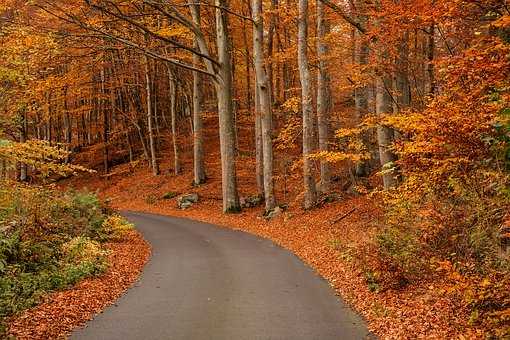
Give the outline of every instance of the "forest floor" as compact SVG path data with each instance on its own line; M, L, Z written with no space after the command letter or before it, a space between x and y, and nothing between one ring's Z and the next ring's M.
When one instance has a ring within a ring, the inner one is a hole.
M42 303L8 320L8 335L19 340L31 340L64 339L76 328L85 325L85 323L117 300L138 278L151 253L150 246L137 231L130 231L119 240L107 243L106 247L109 251L108 260L108 268L105 273L98 276L85 279L81 281L75 286L66 290L54 292L45 296Z
M327 280L340 296L367 320L370 331L384 339L413 339L417 338L438 339L452 338L469 339L483 338L484 330L468 326L469 312L455 300L444 293L444 283L437 280L417 282L397 290L371 291L367 274L354 259L354 249L360 244L370 242L382 219L382 213L370 196L342 194L341 189L336 200L324 203L321 207L308 211L303 210L300 205L302 196L299 181L284 184L288 192L284 194L282 180L277 181L277 195L280 201L288 204L288 208L279 216L267 221L262 215L262 207L244 209L240 214L223 215L221 204L220 159L217 146L217 137L210 131L209 136L211 143L207 142L207 183L198 187L192 187L192 163L190 150L184 150L184 170L182 175L176 176L171 173L171 165L163 160L161 165L162 175L156 177L141 163L134 168L127 164L116 166L109 176L86 175L62 183L67 187L97 191L102 199L108 199L112 207L121 210L147 212L170 216L185 217L251 233L271 240L294 253ZM253 158L241 150L237 165L240 195L246 198L256 193ZM201 201L184 211L177 207L175 198L163 199L166 193L182 194L191 192L198 193ZM170 152L161 154L162 159L172 159Z

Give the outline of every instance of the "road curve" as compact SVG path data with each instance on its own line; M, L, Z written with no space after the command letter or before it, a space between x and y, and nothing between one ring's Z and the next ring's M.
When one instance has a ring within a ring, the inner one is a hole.
M124 340L175 339L199 340L204 339L234 340L263 339L318 339L364 339L370 336L364 321L336 297L329 285L294 255L271 242L252 235L190 220L138 213L125 213L126 217L133 222L153 247L152 258L145 268L140 281L113 305L87 324L85 328L76 330L70 339L120 339Z

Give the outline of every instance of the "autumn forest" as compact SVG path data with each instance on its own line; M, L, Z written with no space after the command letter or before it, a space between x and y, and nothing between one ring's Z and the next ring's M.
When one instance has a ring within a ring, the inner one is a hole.
M114 301L139 277L147 260L156 262L157 244L124 212L133 211L193 219L262 236L295 254L331 285L337 294L363 318L368 333L384 339L505 339L510 334L510 4L505 0L156 0L0 0L0 336L22 339L51 339L64 337Z

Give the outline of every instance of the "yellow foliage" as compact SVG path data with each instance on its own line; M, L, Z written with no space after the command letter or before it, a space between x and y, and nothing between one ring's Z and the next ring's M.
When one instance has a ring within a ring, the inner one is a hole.
M190 40L192 40L193 36L192 32L187 28L181 25L176 25L174 24L169 27L165 27L160 29L157 33L162 36L168 38L180 38Z
M283 110L285 110L294 113L298 113L300 108L300 101L301 101L300 97L291 97L288 99L281 105Z
M275 141L275 146L277 150L283 150L292 149L297 144L296 141L299 136L301 136L302 130L302 124L300 119L296 116L290 116L287 123L284 128L281 129L278 136Z
M308 157L315 160L321 160L325 161L329 163L333 163L342 161L346 161L346 160L354 162L361 162L359 161L370 159L370 153L346 153L334 151L322 151L313 154Z
M126 221L122 216L118 215L112 215L104 221L102 226L104 231L111 236L112 239L120 239L127 232L134 229L134 225Z
M51 146L48 142L39 140L32 140L22 143L3 140L0 143L0 159L8 163L13 165L19 162L35 167L44 176L48 176L51 172L62 175L75 174L78 172L93 172L93 171L77 165L66 164L65 161L69 154L62 146Z
M106 255L106 251L102 249L99 243L88 238L89 237L78 236L63 244L62 247L62 251L65 256L66 260L74 264L78 264L84 262L92 262L105 255Z

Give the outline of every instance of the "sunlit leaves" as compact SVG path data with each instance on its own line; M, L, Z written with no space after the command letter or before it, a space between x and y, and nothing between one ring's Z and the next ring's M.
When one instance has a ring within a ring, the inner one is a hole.
M42 176L47 176L51 174L67 175L79 172L92 172L84 167L65 163L65 161L69 154L62 146L55 147L44 141L31 140L25 143L12 142L5 140L0 140L0 160L12 166L14 166L20 162L29 166L33 166Z

